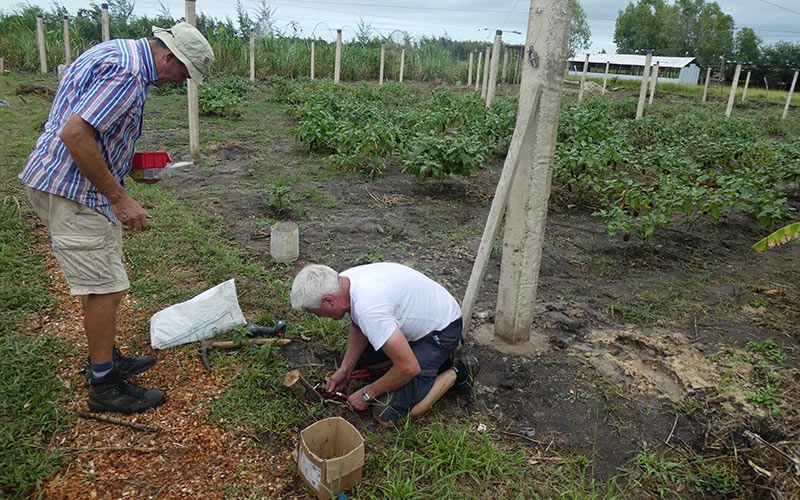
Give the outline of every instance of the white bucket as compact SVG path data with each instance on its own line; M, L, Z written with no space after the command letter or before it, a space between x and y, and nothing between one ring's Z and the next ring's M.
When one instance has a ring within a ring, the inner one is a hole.
M296 223L283 221L278 222L271 226L270 237L270 249L271 257L277 262L287 263L297 260L299 253L299 230Z

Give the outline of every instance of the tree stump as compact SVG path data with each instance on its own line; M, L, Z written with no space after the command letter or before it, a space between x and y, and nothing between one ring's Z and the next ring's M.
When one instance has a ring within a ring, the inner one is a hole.
M323 399L318 392L304 379L299 370L294 370L288 371L283 380L283 385L293 392L295 395L304 400L313 403L319 402Z

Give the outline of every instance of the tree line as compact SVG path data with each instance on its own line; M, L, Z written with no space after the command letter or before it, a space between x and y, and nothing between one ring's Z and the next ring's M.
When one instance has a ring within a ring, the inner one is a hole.
M671 5L664 0L638 0L628 4L618 15L615 26L614 41L620 53L642 53L652 50L655 54L665 56L687 56L696 58L700 66L720 69L726 78L731 78L736 63L742 62L744 69L752 71L753 83L760 84L765 77L771 87L789 86L795 68L800 68L800 43L781 41L766 46L751 27L746 27L736 30L733 18L724 12L717 3L703 0L676 0Z

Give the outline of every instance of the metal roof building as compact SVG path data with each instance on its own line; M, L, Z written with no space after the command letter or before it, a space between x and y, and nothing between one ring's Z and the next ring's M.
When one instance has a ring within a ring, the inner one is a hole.
M605 71L605 64L609 63L609 77L624 79L641 79L642 71L646 59L646 55L632 54L616 54L598 53L589 55L589 76L603 78ZM659 64L659 82L667 82L691 84L697 84L699 80L699 68L694 57L677 57L652 55L651 65ZM571 75L579 76L582 72L586 54L581 54L569 59L569 71Z

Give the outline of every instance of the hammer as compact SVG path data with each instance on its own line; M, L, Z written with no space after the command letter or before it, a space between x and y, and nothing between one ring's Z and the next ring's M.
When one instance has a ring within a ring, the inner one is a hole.
M285 346L291 343L291 339L279 338L258 338L254 339L245 339L240 343L236 343L232 341L215 341L211 339L206 339L201 342L200 353L203 364L207 372L211 372L212 370L208 355L208 352L214 349L223 350L230 350L248 346L275 344L278 346Z

